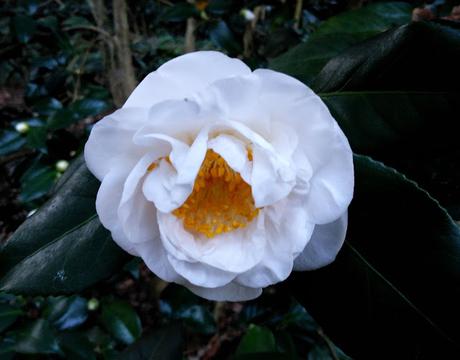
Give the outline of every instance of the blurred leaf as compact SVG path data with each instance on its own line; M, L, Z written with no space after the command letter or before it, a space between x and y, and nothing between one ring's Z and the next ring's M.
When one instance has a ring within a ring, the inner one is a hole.
M289 285L299 300L309 311L335 343L351 356L357 358L388 359L397 354L400 359L425 358L454 358L453 354L458 353L456 342L460 338L458 305L460 301L460 292L457 285L460 278L460 229L440 205L416 184L394 170L363 156L355 156L355 194L349 213L349 228L346 241L335 262L324 268L311 272L297 272L290 277Z
M216 326L214 318L206 302L199 298L184 287L172 284L171 284L161 293L160 306L160 312L165 315L173 319L180 319L194 332L204 334L213 334L216 330Z
M187 2L183 2L172 5L174 6L167 7L160 17L161 20L167 22L184 22L187 18L195 16L199 14L197 10L194 5Z
M93 24L87 19L83 17L79 16L73 16L63 21L62 26L67 29L72 28L84 26L93 26Z
M61 128L65 128L80 119L76 113L72 112L72 110L68 108L64 108L57 111L51 116L48 119L47 124L51 130L56 130Z
M38 101L34 103L34 109L41 115L45 116L49 116L53 114L58 110L62 109L63 107L62 103L58 100L54 98L46 98Z
M46 318L59 330L64 330L76 327L84 323L88 317L87 302L84 298L75 295L70 297L52 297L48 298L48 303L45 312Z
M118 360L140 360L144 359L155 360L169 360L182 359L182 351L184 339L182 332L182 327L178 324L174 324L158 329L151 333L143 336L119 355Z
M23 15L18 15L13 18L13 28L17 38L19 42L24 44L28 42L34 34L36 30L36 25L34 20L31 16Z
M0 133L0 155L6 155L15 151L17 151L23 147L27 142L26 138L19 133L15 131L6 130L1 132Z
M0 333L2 332L15 322L18 317L23 314L22 310L14 306L8 304L4 304L0 303Z
M276 347L275 338L272 332L267 328L251 324L243 337L240 342L237 349L235 354L238 355L254 353L276 352Z
M209 0L209 3L205 11L211 13L209 14L222 15L229 12L234 4L235 3L231 0Z
M15 332L15 341L14 350L19 353L30 354L56 354L60 353L60 349L56 339L55 335L47 321L43 319L39 319L27 325L22 329Z
M96 99L91 99L87 99L79 100L71 105L71 111L72 111L78 114L79 119L82 119L86 117L100 114L108 108L108 104L107 101Z
M0 288L14 293L35 294L46 294L69 293L79 291L119 270L126 261L127 255L112 240L109 232L100 224L95 211L95 198L99 183L88 171L81 156L72 168L68 169L64 180L57 185L54 196L32 216L26 220L10 238L0 251Z
M119 341L125 344L131 344L140 337L142 330L140 319L136 312L128 303L117 300L103 304L101 318L102 323L109 332Z
M36 149L42 152L43 153L47 153L46 143L47 137L47 128L44 126L31 126L27 134L27 142L30 147L34 149Z
M44 165L37 161L27 170L21 178L21 191L18 198L22 203L27 203L39 199L47 194L51 189L57 177L57 174L56 170L46 165Z
M218 46L222 48L227 51L231 55L236 55L242 52L241 44L237 41L232 32L228 26L225 21L222 20L212 25L209 31L209 35L212 41Z
M96 356L92 345L85 334L76 332L61 332L58 336L58 342L61 349L64 354L66 359L73 360L95 360Z
M398 2L387 2L383 3L374 3L356 10L349 11L330 18L322 23L314 33L309 37L307 41L293 48L284 54L270 61L270 68L291 75L304 82L310 84L323 67L329 60L349 47L388 29L395 26L404 24L410 21L412 8L409 4Z

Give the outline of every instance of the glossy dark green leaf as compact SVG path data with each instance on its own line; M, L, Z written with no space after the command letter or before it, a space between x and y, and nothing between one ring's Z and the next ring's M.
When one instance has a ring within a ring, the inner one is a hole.
M6 155L22 148L27 142L26 137L15 131L11 131L8 130L0 132L0 155Z
M13 18L13 23L12 21L14 31L19 42L24 44L28 42L34 34L36 30L36 26L35 21L31 16L23 15L18 15Z
M330 18L322 23L306 42L298 45L282 55L270 61L270 68L289 74L308 84L312 83L315 77L329 60L351 46L395 26L404 24L410 21L411 15L411 6L405 3L397 2L387 2L383 3L374 3L359 9L346 12Z
M91 116L97 115L108 109L108 105L107 101L102 100L98 99L91 99L87 98L87 99L80 100L76 102L71 105L71 110L76 113L77 113L79 118L82 119L86 117Z
M2 332L15 322L18 317L23 314L22 310L15 306L7 304L0 303L0 333Z
M68 108L63 108L65 109L60 109L55 112L48 118L47 123L48 127L52 130L56 130L58 129L65 128L75 122L81 119L75 112Z
M221 20L211 26L210 30L209 35L212 41L218 46L222 48L227 51L231 55L236 55L241 53L242 49L240 43L236 39L233 33L225 21Z
M76 292L108 276L114 271L120 269L126 260L126 255L112 240L109 232L102 227L95 212L95 198L99 183L88 171L81 156L65 176L64 180L57 185L55 195L33 215L20 226L0 251L0 289L16 293L51 294Z
M14 334L15 339L14 350L19 353L28 354L57 354L61 353L55 334L47 321L43 319L39 319L26 325Z
M178 360L182 359L182 351L184 340L182 327L178 324L174 324L158 329L143 336L119 355L119 360L139 360L143 359L158 360L168 359L169 360Z
M47 299L47 305L44 314L51 324L59 330L72 329L84 323L88 316L87 303L86 299L76 295L69 297L51 297Z
M41 115L46 116L50 116L56 112L56 111L61 109L63 108L63 104L58 100L54 98L44 98L34 103L34 110L38 112Z
M460 181L460 172L457 165L460 160L460 149L457 135L460 130L458 118L458 104L460 100L460 73L456 70L460 61L460 30L450 26L431 23L414 23L388 32L352 48L331 60L318 77L316 84L317 89L336 92L322 93L322 97L346 134L355 152L368 155L397 169L417 181L445 206L456 219L460 219L460 199L458 188Z
M62 25L64 26L67 31L70 28L90 26L94 26L93 25L87 18L79 16L71 16L71 17L63 21Z
M52 188L57 177L57 173L56 170L46 165L37 162L31 166L21 178L21 191L18 198L23 203L27 203L41 198L47 194Z
M140 337L142 329L140 319L135 310L131 306L131 305L122 301L116 300L103 304L101 318L102 323L107 330L119 341L125 344L131 344Z
M296 273L290 279L290 286L300 302L304 305L334 342L353 358L392 359L417 359L451 358L457 352L460 337L458 304L460 300L460 228L428 193L396 171L366 157L355 156L355 194L349 213L349 228L346 241L335 262L317 271Z
M64 354L66 359L73 360L96 360L96 354L91 343L88 338L84 333L76 332L61 332L58 336L58 342L61 349Z
M268 328L259 326L257 325L251 324L244 335L239 344L235 354L238 355L255 353L276 352L276 345L275 338L273 334Z
M458 92L459 88L460 74L456 70L460 57L460 29L451 26L434 23L415 22L388 31L351 48L347 51L332 59L319 74L312 86L315 91L323 93L327 92L346 91L417 91Z

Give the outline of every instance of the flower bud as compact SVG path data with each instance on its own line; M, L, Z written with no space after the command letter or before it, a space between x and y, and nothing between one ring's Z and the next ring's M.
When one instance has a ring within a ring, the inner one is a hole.
M95 298L91 298L88 302L87 305L87 309L90 311L94 311L98 309L99 305L99 300Z
M68 161L64 160L59 160L56 164L55 166L57 171L61 173L65 172L67 169L69 165Z
M24 122L20 122L15 125L15 130L21 134L25 134L29 131L30 127L29 127L28 123Z
M251 10L247 9L243 9L240 11L241 17L242 15L247 22L251 21L255 19L255 15Z

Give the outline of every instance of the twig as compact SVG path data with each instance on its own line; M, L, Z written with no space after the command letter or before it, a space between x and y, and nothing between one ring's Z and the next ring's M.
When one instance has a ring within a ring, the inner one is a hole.
M70 26L63 29L66 30L78 30L76 29L88 30L97 32L102 35L107 40L111 41L113 40L111 34L99 27L91 25L80 25L78 26Z
M296 6L295 11L294 18L295 24L294 22L294 27L297 31L300 27L300 25L302 14L303 4L303 0L297 0L296 2Z
M6 156L0 157L0 165L3 165L7 163L15 160L28 155L32 154L34 151L35 150L28 149L24 149L11 154Z
M184 49L185 53L187 53L192 52L196 50L196 42L195 33L196 25L196 21L193 17L189 17L187 20L186 26L185 39L185 44Z

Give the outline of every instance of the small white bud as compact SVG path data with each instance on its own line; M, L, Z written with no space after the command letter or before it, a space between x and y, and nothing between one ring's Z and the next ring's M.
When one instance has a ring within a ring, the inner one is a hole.
M69 162L65 160L59 160L56 164L55 166L57 171L61 173L65 172L69 166Z
M15 130L21 134L24 134L28 132L30 128L28 124L29 123L24 122L20 122L15 125Z
M245 19L247 21L251 21L255 19L255 15L251 10L247 9L242 9L240 13Z
M89 311L93 311L97 310L99 306L99 302L98 299L94 298L91 298L87 303L87 307Z

